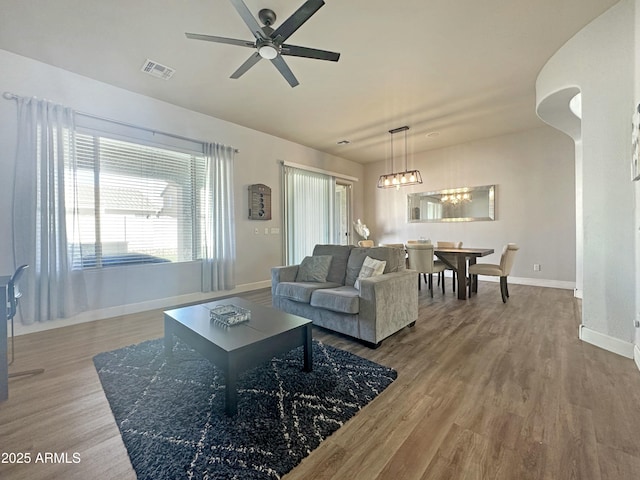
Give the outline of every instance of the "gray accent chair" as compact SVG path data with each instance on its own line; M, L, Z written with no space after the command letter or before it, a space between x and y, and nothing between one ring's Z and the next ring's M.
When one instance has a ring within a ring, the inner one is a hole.
M349 245L315 245L313 256L330 255L332 260L325 282L297 282L299 265L274 267L271 272L272 284L272 303L275 308L312 320L313 324L359 339L372 348L377 348L385 338L408 326L413 326L418 318L418 294L416 272L406 270L404 250L390 247L357 247ZM382 275L359 279L359 288L353 287L367 256L373 259L386 261Z

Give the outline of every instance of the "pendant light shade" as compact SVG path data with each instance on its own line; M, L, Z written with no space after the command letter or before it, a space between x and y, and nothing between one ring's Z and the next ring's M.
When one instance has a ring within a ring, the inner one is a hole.
M384 174L379 177L377 188L392 188L394 187L398 189L402 186L414 185L423 183L419 170L409 170L407 164L407 132L409 128L408 126L403 126L389 131L391 138L391 173ZM394 159L393 136L401 131L404 131L404 139L405 147L404 154L405 158L404 167L404 171L395 172L394 167Z

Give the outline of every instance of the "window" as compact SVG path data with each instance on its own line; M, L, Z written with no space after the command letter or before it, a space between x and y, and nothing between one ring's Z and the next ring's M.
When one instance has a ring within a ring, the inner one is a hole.
M76 175L77 195L76 224L67 224L67 230L75 228L80 245L75 245L74 266L78 268L105 267L113 265L167 262L182 262L201 259L203 250L203 217L205 158L201 144L200 151L191 151L161 144L168 136L154 134L145 130L99 121L111 131L104 132L95 129L95 119L91 119L90 128L78 128L75 138L75 157L69 156L69 162L75 161L75 168L66 168L67 175ZM66 190L68 212L72 205L73 192ZM112 130L126 131L124 136Z

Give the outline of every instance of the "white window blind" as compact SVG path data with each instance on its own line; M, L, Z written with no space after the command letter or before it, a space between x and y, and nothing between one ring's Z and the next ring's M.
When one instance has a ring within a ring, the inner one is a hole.
M307 255L311 255L316 244L322 244L331 243L333 238L335 187L335 179L331 176L283 165L284 183L284 217L286 236L286 258L289 265L299 264Z
M67 226L78 230L80 241L80 267L87 268L129 264L190 261L202 258L203 198L205 164L204 149L175 147L171 148L165 144L168 137L163 135L161 145L152 145L154 136L147 131L114 124L119 129L125 131L126 135L90 128L79 128L76 137L75 168L67 168L68 175L76 175L78 224Z

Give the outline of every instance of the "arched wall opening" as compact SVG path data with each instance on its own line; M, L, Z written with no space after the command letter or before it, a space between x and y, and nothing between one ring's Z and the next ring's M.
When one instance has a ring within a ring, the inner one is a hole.
M583 291L583 262L584 254L583 235L584 231L583 224L583 210L582 165L582 92L578 86L571 86L559 90L541 99L537 106L537 115L546 123L571 137L574 141L575 149L575 189L576 211L576 278L575 297L582 298Z

